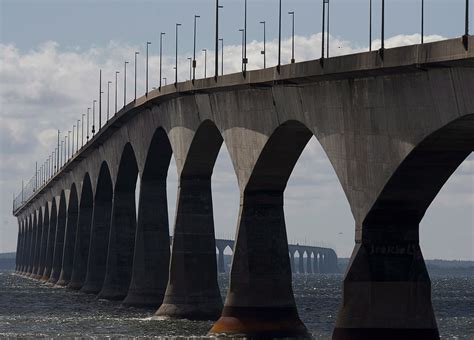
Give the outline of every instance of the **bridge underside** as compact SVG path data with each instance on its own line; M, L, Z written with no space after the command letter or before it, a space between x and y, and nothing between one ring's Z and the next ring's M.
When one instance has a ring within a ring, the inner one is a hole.
M386 50L382 58L377 52L367 53L283 66L279 72L274 68L221 77L216 83L212 78L166 87L128 105L101 130L49 181L14 212L19 221L17 272L109 299L124 300L124 304L157 306L157 315L173 318L206 319L217 320L210 333L272 337L307 337L308 333L298 314L292 290L292 272L327 273L337 269L337 257L331 249L288 246L283 205L286 184L298 159L310 137L316 136L332 164L348 200L355 223L355 246L343 285L343 299L333 335L333 339L439 339L431 301L431 285L419 244L419 225L429 205L449 177L474 148L474 54L456 39L437 43ZM211 184L215 160L222 144L228 149L237 178L240 192L240 207L228 295L223 305L217 283L217 270L223 271L223 251L229 245L215 240ZM173 241L170 251L167 220L166 177L171 157L176 161L179 182ZM136 215L134 194L138 174L141 179L139 207Z

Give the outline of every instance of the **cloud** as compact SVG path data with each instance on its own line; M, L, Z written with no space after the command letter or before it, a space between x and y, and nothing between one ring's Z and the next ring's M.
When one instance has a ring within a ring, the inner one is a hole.
M112 41L104 46L94 46L88 49L65 49L57 43L50 41L23 53L13 44L0 44L0 184L2 189L0 196L0 215L2 221L9 221L0 226L0 252L14 250L16 246L16 221L11 215L12 192L18 192L22 179L28 180L33 174L35 161L45 160L56 145L57 130L68 131L92 104L92 100L98 98L99 87L99 68L103 73L103 113L106 106L107 81L115 82L115 71L119 71L118 86L118 109L123 105L123 87L124 61L128 59L127 78L127 101L132 100L134 89L134 52L139 51L137 67L138 82L136 91L140 96L145 90L145 52L138 45L122 44ZM289 239L302 240L314 228L318 228L319 238L337 246L343 255L349 255L353 245L353 221L348 204L334 171L318 142L313 137L302 155L289 182L285 197ZM216 163L213 177L214 209L217 234L234 235L239 205L239 196L236 178L227 151L223 148ZM437 201L440 206L448 209L453 206L472 207L474 203L474 158L472 155L451 178ZM305 36L295 36L295 53L297 62L319 58L321 51L321 33ZM224 73L232 73L241 71L241 45L225 45L224 50ZM366 51L368 46L358 46L339 37L330 36L330 56L342 55ZM263 68L262 42L254 40L247 45L248 70ZM169 201L170 229L174 220L176 175L175 167L172 163L168 191ZM421 40L419 34L392 36L385 41L385 47L391 47L417 43ZM158 86L159 56L149 55L150 88ZM163 59L163 77L167 78L168 84L174 81L174 57L166 54ZM178 67L179 82L189 78L189 55L180 55ZM267 66L277 64L278 41L267 41ZM282 41L282 62L288 64L291 57L291 38ZM204 52L197 55L197 78L204 77ZM214 52L210 49L207 53L207 76L213 75ZM425 36L426 42L444 39L441 35ZM114 113L114 92L111 88L110 107ZM381 42L374 39L372 48L377 49ZM344 239L337 235L340 230L344 231Z

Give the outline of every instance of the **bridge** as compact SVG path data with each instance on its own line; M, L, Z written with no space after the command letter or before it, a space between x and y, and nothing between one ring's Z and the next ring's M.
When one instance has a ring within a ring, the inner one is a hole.
M152 91L130 103L104 125L87 143L37 186L32 194L14 201L14 213L19 223L18 272L85 292L135 305L151 302L160 306L155 314L166 317L217 320L209 333L293 336L307 336L307 331L298 314L292 290L292 275L283 207L285 187L297 160L310 138L316 136L332 165L348 200L355 222L355 246L343 284L343 299L333 334L333 339L439 339L431 301L431 285L419 244L419 225L428 207L448 178L474 149L474 56L472 35L456 39L324 59L180 83ZM223 142L228 151L238 180L240 195L240 208L228 294L224 306L217 285L216 254L211 188L213 165ZM166 178L171 156L176 160L179 183L172 249L169 244L166 190ZM141 182L138 216L135 211L135 184L139 173Z

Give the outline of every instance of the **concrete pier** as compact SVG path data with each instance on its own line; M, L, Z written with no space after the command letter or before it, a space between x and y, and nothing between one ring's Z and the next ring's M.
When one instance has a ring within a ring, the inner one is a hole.
M49 211L47 205L44 209L43 218L42 216L43 224L40 247L39 258L38 266L36 274L36 278L40 280L42 277L44 272L46 259L47 244L48 240L49 228Z
M66 201L65 192L63 191L60 197L60 201L58 210L57 221L56 233L55 237L51 273L49 278L47 282L52 284L56 284L59 279L61 271L64 248L64 242L67 214Z
M45 260L45 266L42 278L40 279L43 281L48 281L51 273L52 268L52 264L54 253L54 246L56 230L57 222L57 215L56 200L54 199L52 200L49 218L50 225L48 233L47 245L46 249Z

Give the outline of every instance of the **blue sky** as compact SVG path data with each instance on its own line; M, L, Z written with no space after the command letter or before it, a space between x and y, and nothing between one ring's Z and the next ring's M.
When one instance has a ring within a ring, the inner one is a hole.
M158 45L160 32L166 32L164 48L164 74L170 81L173 76L175 23L180 22L180 80L185 80L189 71L186 58L191 56L193 19L195 14L199 14L197 50L208 47L208 72L212 72L212 52L214 44L214 0L97 1L77 0L46 1L0 0L0 252L15 250L17 227L11 212L12 193L18 191L22 180L32 177L35 160L44 160L55 144L56 130L69 130L95 98L99 67L103 69L104 81L112 80L115 70L122 71L124 60L132 61L134 50L140 50L138 71L139 77L138 94L143 93L145 41L151 41L150 58L151 86L157 86ZM290 179L285 195L286 223L290 242L311 243L323 242L335 247L340 256L350 256L354 243L354 222L347 201L328 160L314 138L303 153ZM421 244L426 258L474 259L474 158L472 154L451 178L428 210L420 228ZM331 55L352 53L368 49L368 0L331 0ZM296 11L296 61L320 58L321 0L283 0L283 60L289 62L291 21L287 11ZM216 232L218 236L233 237L236 228L239 200L236 180L228 154L223 147L216 163L213 179L213 191ZM250 69L261 67L262 27L258 22L267 21L268 65L274 64L276 59L278 0L248 0L248 52ZM388 47L419 42L421 0L386 0L386 34ZM425 0L425 40L434 40L462 36L464 27L464 0ZM243 26L244 0L220 0L224 7L221 13L221 36L225 41L225 73L236 72L240 67L241 36L238 30ZM176 197L176 169L172 163L168 181L170 229L173 225ZM373 38L375 47L380 34L380 0L373 0ZM202 72L203 56L198 54L198 77ZM130 72L128 88L133 89L132 76ZM119 103L124 102L120 94Z

